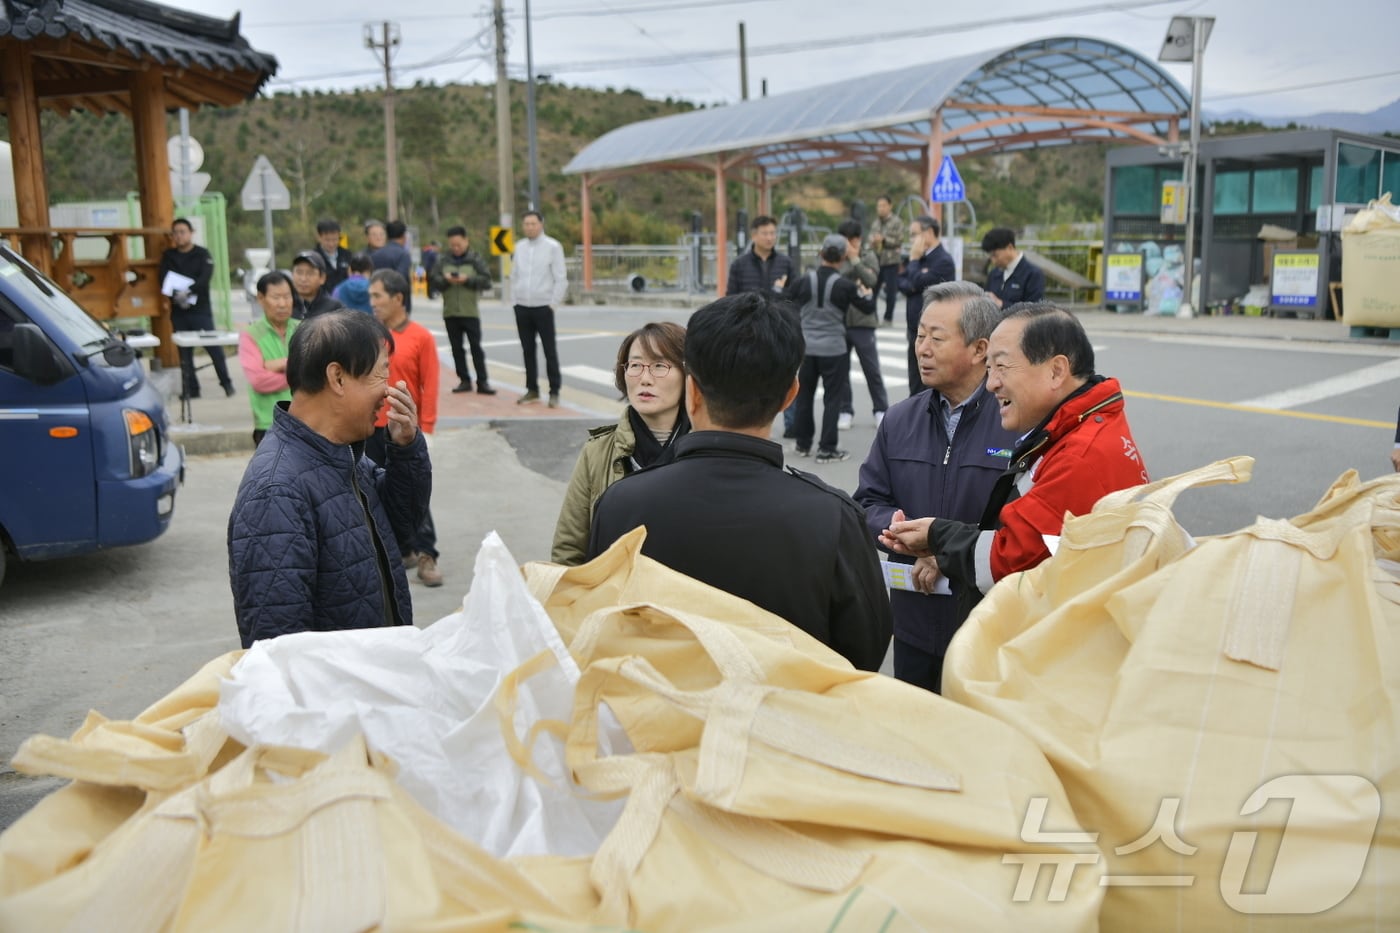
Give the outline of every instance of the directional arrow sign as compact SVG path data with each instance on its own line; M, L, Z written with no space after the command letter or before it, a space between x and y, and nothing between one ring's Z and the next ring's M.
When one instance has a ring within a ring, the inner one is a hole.
M955 166L951 156L945 154L933 184L931 192L931 200L937 203L958 202L966 200L966 189L963 181Z
M493 257L513 254L513 233L510 227L492 226L490 230L490 250Z
M259 155L241 191L241 207L246 210L259 210L265 207L275 210L289 209L292 204L289 191L266 156Z

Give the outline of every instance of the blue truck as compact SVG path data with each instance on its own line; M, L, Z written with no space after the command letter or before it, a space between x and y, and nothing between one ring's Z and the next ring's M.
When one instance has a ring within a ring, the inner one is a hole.
M150 541L166 531L172 518L176 493L184 478L184 451L170 440L164 399L143 372L137 351L93 319L52 282L7 246L0 245L0 582L9 561L38 561Z

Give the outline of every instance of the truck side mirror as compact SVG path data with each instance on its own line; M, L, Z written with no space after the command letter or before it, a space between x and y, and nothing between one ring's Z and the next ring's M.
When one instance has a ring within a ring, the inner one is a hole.
M66 374L66 369L54 348L38 326L32 323L16 323L13 334L14 369L17 375L40 385L49 385L60 381Z

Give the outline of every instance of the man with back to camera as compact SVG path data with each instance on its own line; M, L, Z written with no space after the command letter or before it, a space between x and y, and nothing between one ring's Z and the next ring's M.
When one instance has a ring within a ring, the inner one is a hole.
M680 572L745 599L803 629L863 670L879 669L892 632L889 603L875 551L864 526L861 510L850 498L812 475L784 468L782 447L768 438L775 415L792 401L798 389L796 374L805 352L799 321L789 306L760 291L726 296L696 311L688 321L684 350L686 374L685 406L693 431L676 442L676 458L669 464L629 474L611 485L596 504L587 557L594 558L624 534L643 524L648 530L642 553Z
M349 249L340 245L341 231L341 224L333 218L326 218L319 221L316 226L318 244L316 250L321 256L326 269L325 294L332 295L337 287L349 277L351 254Z
M393 220L383 226L384 242L372 251L371 258L375 270L388 269L395 271L411 285L413 280L412 257L406 245L407 229L403 221ZM406 308L411 315L411 293L406 301Z
M914 345L922 308L923 294L931 285L958 280L958 273L952 257L942 245L940 240L941 228L937 220L927 215L922 215L911 222L909 256L906 266L899 279L899 288L906 296L906 317L908 348L907 354L909 395L914 396L923 390Z
M214 261L208 250L195 244L193 227L189 219L179 218L172 222L171 235L175 245L162 253L158 274L163 290L168 276L172 272L191 280L189 287L173 290L169 297L172 328L178 332L215 330L209 290L214 270ZM193 347L179 347L182 376L183 398L199 398L201 393L195 364ZM229 375L225 352L222 346L213 345L206 348L221 387L229 398L236 393Z
M291 338L300 322L292 318L293 286L287 276L278 270L263 275L257 282L257 299L263 313L240 337L238 358L249 384L249 398L254 422L253 439L257 448L271 426L276 402L291 400L286 370Z
M1034 303L1043 301L1045 289L1045 277L1043 272L1026 258L1023 253L1016 248L1014 232L1008 228L996 228L985 234L980 245L993 267L988 276L987 291L997 302L1000 307L1007 308L1019 303Z
M881 293L885 294L886 306L883 321L892 324L898 291L902 254L901 248L904 242L906 233L904 222L893 211L891 199L885 194L876 199L876 218L872 221L868 242L877 259L879 268L879 286L876 292L877 301Z
M511 272L511 291L518 334L521 344L525 371L526 393L517 400L517 404L533 403L540 399L536 339L543 349L549 393L548 407L558 407L562 382L556 339L554 309L567 295L567 278L562 247L558 241L545 234L542 214L532 210L522 216L522 230L525 236L516 243Z
M875 308L868 314L856 309L848 310L846 324L847 357L854 348L869 392L875 426L879 426L889 406L879 361L876 331L880 325L879 306L880 271L873 252L861 250L861 226L858 221L848 220L839 225L837 233L848 240L847 254L839 268L840 274L858 285L874 291ZM854 390L848 378L837 429L848 430L854 421Z
M324 259L318 250L307 250L297 254L292 263L291 278L294 289L292 317L300 320L343 308L343 304L325 291L326 271Z
M394 270L380 269L370 279L369 296L374 315L393 335L395 341L389 357L390 381L406 387L414 402L420 429L424 435L433 435L437 417L440 365L434 336L427 328L409 319L406 304L409 283ZM442 586L443 578L437 564L436 533L428 503L424 503L423 514L417 525L394 527L404 565L417 570L417 578L428 587ZM381 411L375 422L375 431L366 443L366 455L377 464L385 466L391 441L388 411Z
M852 308L863 314L874 314L876 305L868 290L841 275L839 269L849 249L847 238L833 233L824 239L820 252L821 267L799 278L790 292L791 300L799 305L805 352L799 375L799 387L793 428L798 456L810 456L814 432L814 402L818 377L823 385L824 407L816 463L823 464L845 460L850 454L837 447L839 414L849 387L849 351L846 340L846 324L848 313Z
M1001 425L998 402L985 388L988 340L1003 314L981 288L967 281L935 284L926 291L915 346L925 390L894 405L879 427L861 471L854 499L864 507L867 527L877 540L896 515L934 515L967 522L979 520L998 479L1008 465L1018 437ZM937 566L931 557L912 558L895 555L890 560L912 564L913 590L891 589L890 598L894 621L894 675L898 679L938 693L945 651L971 605L957 599L963 584L939 586Z
M973 523L935 516L909 520L903 512L895 512L880 544L900 554L935 557L939 572L960 587L959 600L969 610L994 583L1009 574L1034 567L1051 555L1044 538L1061 534L1065 514L1085 515L1104 494L1149 482L1148 474L1128 425L1119 381L1095 373L1093 346L1079 321L1070 313L1048 302L1012 308L993 332L989 342L986 390L996 398L1002 426L1020 437L1006 472L999 478L979 522Z
M290 342L286 373L292 400L277 404L270 429L248 464L231 511L228 529L229 573L241 645L289 633L412 624L412 604L393 529L396 524L412 526L420 521L431 491L431 466L412 398L404 385L390 386L388 376L392 334L372 316L347 310L317 316L299 325ZM388 402L389 454L385 468L379 468L363 455L365 440L373 433L376 415Z

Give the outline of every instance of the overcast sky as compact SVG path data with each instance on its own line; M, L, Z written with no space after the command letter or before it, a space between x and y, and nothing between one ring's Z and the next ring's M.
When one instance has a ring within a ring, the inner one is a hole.
M1300 115L1327 110L1368 111L1400 98L1400 63L1392 44L1400 30L1400 3L1395 0L1173 0L1004 0L997 4L968 2L920 3L903 0L533 0L531 9L535 71L571 85L635 89L652 98L677 97L708 104L739 100L738 22L746 22L751 96L758 96L762 78L774 94L876 72L1057 35L1081 35L1113 41L1155 61L1172 15L1215 16L1203 71L1203 108L1213 112L1242 109L1264 115ZM269 89L378 87L384 78L363 38L365 23L381 23L387 14L397 22L401 42L394 59L398 87L426 78L441 83L488 83L494 80L490 3L452 5L441 0L338 0L330 4L291 4L283 0L242 0L243 33L255 48L277 56L281 68ZM525 75L524 0L507 0L509 59L513 78ZM179 0L175 5L216 16L229 16L228 0ZM1189 91L1189 65L1170 65L1165 67Z

